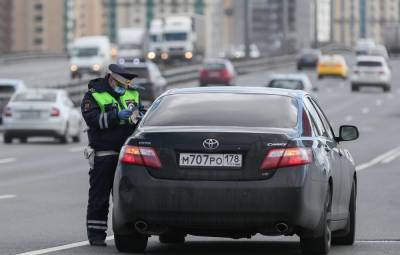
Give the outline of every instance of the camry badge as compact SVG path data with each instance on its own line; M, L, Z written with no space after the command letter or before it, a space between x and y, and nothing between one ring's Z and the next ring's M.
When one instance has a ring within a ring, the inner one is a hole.
M207 139L203 141L203 146L205 149L212 150L217 149L219 147L219 143L218 140L214 139Z

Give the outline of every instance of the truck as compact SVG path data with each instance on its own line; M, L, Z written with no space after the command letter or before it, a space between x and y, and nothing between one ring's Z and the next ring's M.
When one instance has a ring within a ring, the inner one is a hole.
M161 60L161 55L163 51L163 28L164 24L163 20L159 19L153 19L150 24L149 33L148 48L147 57L149 60L157 62Z
M136 59L143 59L147 51L147 39L148 37L145 29L137 27L130 27L126 28L122 28L118 30L117 44L118 46L118 63L123 64L126 62L132 62Z
M205 41L204 20L203 15L190 15L186 16L171 16L164 19L162 48L163 52L161 56L162 60L167 61L178 59L178 60L191 61L197 56L204 56Z
M400 25L398 24L394 24L390 25L386 25L382 31L383 41L384 46L386 47L389 52L389 54L399 54L400 52Z
M85 37L77 38L73 43L72 47L70 51L70 69L71 79L80 78L85 74L92 74L97 76L101 76L107 72L108 66L112 61L111 48L111 44L108 37L104 36L87 36Z

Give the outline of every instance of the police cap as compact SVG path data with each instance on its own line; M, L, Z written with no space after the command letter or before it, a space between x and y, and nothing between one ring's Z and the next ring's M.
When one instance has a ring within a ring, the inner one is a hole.
M112 64L110 65L109 66L109 70L112 77L122 84L126 86L131 86L133 83L133 79L137 77L138 75L135 74L130 72L122 67L116 64Z

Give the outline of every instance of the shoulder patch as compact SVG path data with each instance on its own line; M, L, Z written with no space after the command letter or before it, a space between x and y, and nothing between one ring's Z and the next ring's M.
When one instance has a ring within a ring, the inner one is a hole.
M84 99L83 105L84 111L88 111L91 107L92 103L92 101L88 99L86 99L85 101Z

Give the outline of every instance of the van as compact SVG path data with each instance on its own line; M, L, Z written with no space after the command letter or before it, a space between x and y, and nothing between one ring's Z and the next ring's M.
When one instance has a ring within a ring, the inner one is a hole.
M100 76L106 73L108 66L112 61L112 49L111 44L107 36L89 36L79 38L74 42L70 52L70 65L71 79L80 78L85 74L90 74Z

